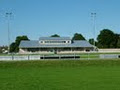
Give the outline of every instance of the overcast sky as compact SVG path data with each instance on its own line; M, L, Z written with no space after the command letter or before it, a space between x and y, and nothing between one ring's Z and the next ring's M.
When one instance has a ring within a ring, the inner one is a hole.
M62 36L68 36L72 37L75 32L83 34L86 39L92 38L94 36L93 29L91 14L91 12L95 12L97 13L96 22L96 36L99 34L100 30L104 29L104 28L113 30L116 33L120 33L120 0L0 0L0 45L7 45L8 40L7 30L7 21L5 15L6 12L12 12L13 14L10 21L10 34L11 42L13 42L18 35L26 35L32 40L37 40L42 36L49 36L56 33L56 34L60 34Z

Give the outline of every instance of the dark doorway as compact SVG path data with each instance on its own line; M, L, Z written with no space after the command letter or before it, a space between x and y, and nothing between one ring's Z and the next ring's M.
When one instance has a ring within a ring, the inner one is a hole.
M57 54L57 49L54 49L54 54Z

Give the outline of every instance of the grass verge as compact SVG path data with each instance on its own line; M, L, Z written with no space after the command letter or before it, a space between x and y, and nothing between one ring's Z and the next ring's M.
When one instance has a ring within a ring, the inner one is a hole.
M24 61L4 62L0 62L0 90L120 90L120 84L120 61L118 60L83 60L76 61L72 60L55 60L51 61Z

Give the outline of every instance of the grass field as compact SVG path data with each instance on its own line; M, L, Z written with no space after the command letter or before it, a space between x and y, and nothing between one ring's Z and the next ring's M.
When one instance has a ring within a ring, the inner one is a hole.
M120 61L118 60L92 60L86 61L88 60L81 61L83 60L79 61L69 60L71 61L65 60L63 61L61 60L57 61L24 61L4 62L0 62L0 90L120 90Z

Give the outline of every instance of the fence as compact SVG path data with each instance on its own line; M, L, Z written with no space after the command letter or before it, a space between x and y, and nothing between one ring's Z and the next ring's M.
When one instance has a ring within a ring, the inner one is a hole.
M74 60L72 59L81 60L87 60L102 59L115 59L120 58L120 54L100 54L92 55L88 53L89 54L81 55L74 55L76 54L72 55L14 55L4 56L0 56L0 61L4 61L19 60L44 60L48 59L46 60L53 59L61 59L59 60L64 59L62 60L66 59L70 59Z
M1 61L4 60L10 61L9 60L11 61L12 60L38 60L51 59L79 59L80 57L80 55L20 55L18 56L12 55L8 56L0 56L0 59Z
M28 55L22 56L24 55L20 56L17 56L12 55L8 56L0 56L0 60L8 60L6 61L11 60L40 60L40 56L36 55L32 56L34 55Z

